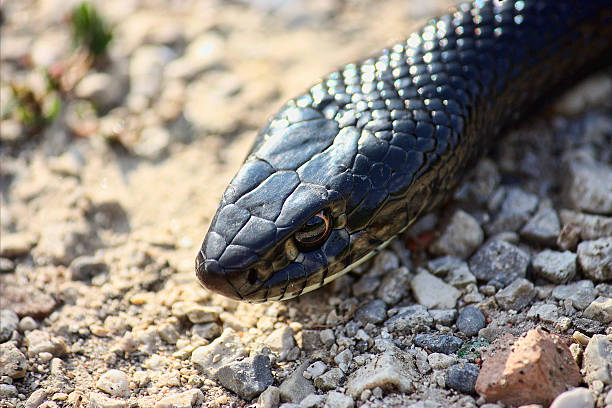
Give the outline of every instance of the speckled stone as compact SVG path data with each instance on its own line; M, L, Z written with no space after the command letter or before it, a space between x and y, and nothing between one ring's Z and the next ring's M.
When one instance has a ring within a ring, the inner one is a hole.
M434 353L453 354L463 345L463 340L455 336L449 335L423 334L417 334L414 339L413 342L416 346L424 348Z
M267 356L261 355L246 358L240 361L231 362L221 367L217 372L217 378L220 384L239 395L243 399L250 400L261 394L266 388L274 383L274 378L271 372L270 365L270 360Z
M477 378L479 374L479 369L478 365L471 363L459 363L448 368L446 372L445 379L446 385L451 388L461 392L471 394L475 393L475 386Z
M312 382L303 376L304 371L308 368L310 362L305 362L296 368L294 372L281 383L279 388L281 400L287 402L299 403L307 396L316 392L315 388Z
M376 299L365 304L357 309L355 313L355 319L364 323L370 323L377 324L385 320L387 316L386 303L382 300Z
M588 278L598 281L608 281L612 280L612 237L607 237L592 241L585 241L580 243L577 250L578 262L581 269Z
M477 220L469 214L461 210L457 210L453 215L437 240L433 242L429 250L436 255L452 255L461 258L467 258L484 241L484 233Z
M526 279L519 278L506 287L496 293L495 298L498 303L506 310L512 309L513 310L519 311L531 303L531 301L535 298L536 294L533 283Z
M575 253L568 251L561 252L549 250L544 250L536 255L533 259L532 264L537 275L553 283L563 283L572 280L576 273L576 264L577 256Z
M608 324L612 322L612 298L601 296L599 296L585 309L583 315L590 319L596 320L604 324Z
M7 309L0 309L0 343L8 341L12 336L13 332L17 329L19 322L19 318L16 313L11 310Z
M595 289L592 281L584 280L570 284L557 286L553 290L552 295L555 299L562 300L570 300L575 308L582 310L586 309L595 298L597 293Z
M526 273L529 262L529 255L517 247L504 241L496 240L490 242L479 249L469 260L469 265L471 272L475 275L478 280L486 282L497 287L504 287L518 278L524 278Z
M479 330L486 326L486 319L483 313L478 309L472 306L466 306L460 313L457 319L456 324L457 328L467 336L474 336L478 334Z
M392 348L372 360L351 374L347 380L346 385L347 393L354 398L358 398L365 389L373 389L378 387L384 390L392 390L404 393L413 391L414 387L412 380L419 376L415 366L414 359L411 355L403 352L396 348Z

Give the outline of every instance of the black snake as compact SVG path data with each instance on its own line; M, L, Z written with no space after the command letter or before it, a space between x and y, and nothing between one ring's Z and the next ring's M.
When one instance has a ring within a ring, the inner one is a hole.
M415 220L447 200L465 173L499 136L502 131L589 70L610 62L612 51L612 1L600 0L524 0L498 1L484 0L458 6L455 11L429 21L421 30L372 57L345 66L323 78L303 94L287 102L261 132L245 162L227 188L196 260L197 277L207 288L233 298L256 302L291 298L324 285L368 259Z

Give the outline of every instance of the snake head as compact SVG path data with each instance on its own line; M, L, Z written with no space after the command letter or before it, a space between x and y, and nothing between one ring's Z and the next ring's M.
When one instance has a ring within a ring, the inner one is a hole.
M196 270L199 280L209 289L232 298L250 301L260 301L290 298L323 285L328 278L345 268L350 248L350 235L347 231L345 209L353 184L351 170L360 134L355 128L339 129L337 122L326 118L317 110L289 105L273 118L259 136L247 159L227 188L196 260Z

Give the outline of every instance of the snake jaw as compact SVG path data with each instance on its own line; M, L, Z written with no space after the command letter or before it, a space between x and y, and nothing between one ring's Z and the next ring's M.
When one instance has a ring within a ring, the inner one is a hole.
M243 298L239 292L232 283L231 274L226 271L224 271L216 260L206 260L201 250L196 257L196 273L199 280L205 287L214 292L216 292L233 299L242 300Z

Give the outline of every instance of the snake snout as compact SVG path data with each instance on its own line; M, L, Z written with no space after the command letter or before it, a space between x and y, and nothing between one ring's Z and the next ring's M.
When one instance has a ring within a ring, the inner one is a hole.
M200 250L196 258L196 273L199 280L207 289L231 298L240 300L242 297L230 282L229 271L226 271L220 266L218 261L213 259L206 259Z

